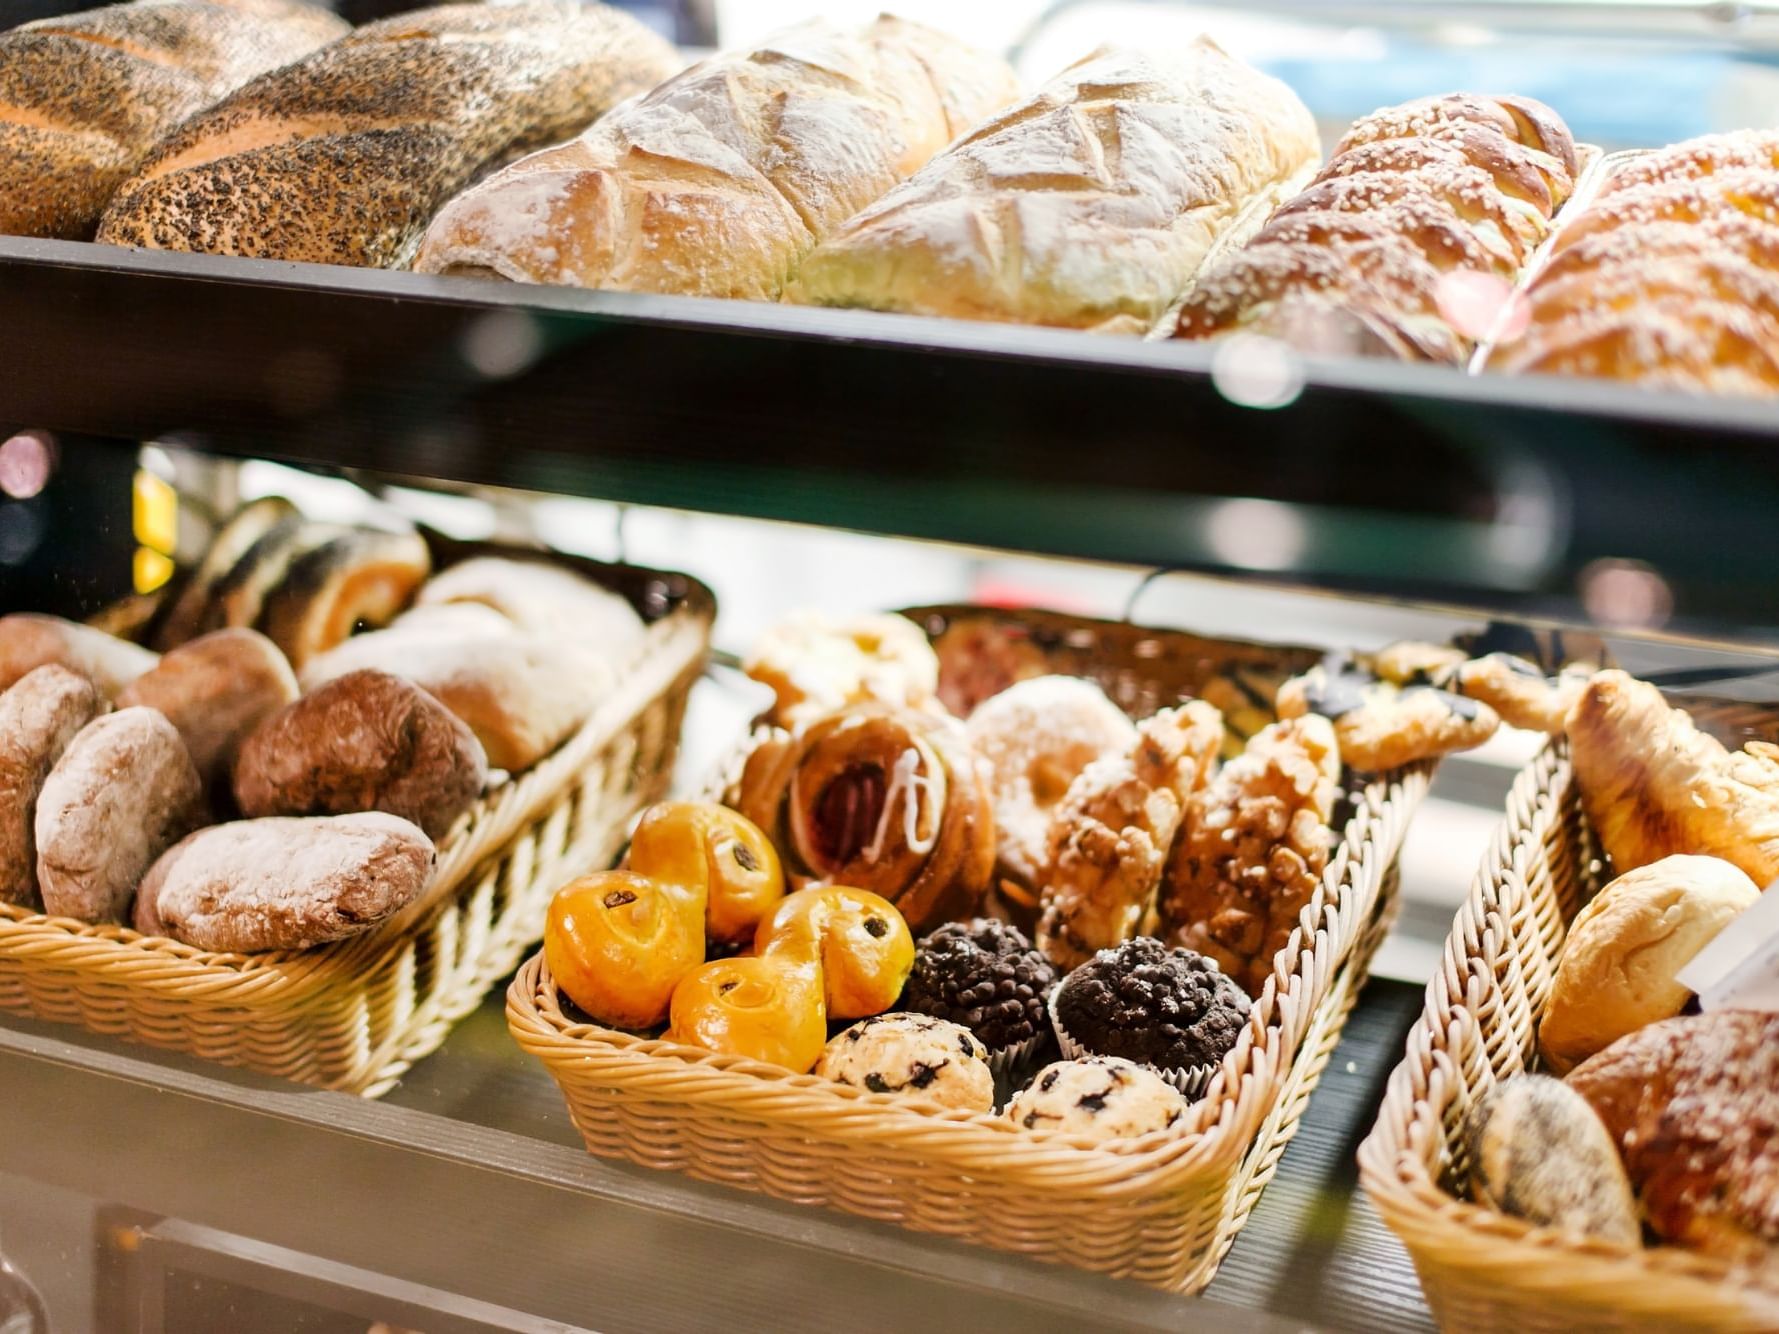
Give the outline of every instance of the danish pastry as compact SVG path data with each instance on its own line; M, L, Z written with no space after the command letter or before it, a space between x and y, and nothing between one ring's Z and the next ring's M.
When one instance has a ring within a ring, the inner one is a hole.
M1221 714L1207 703L1197 700L1180 708L1161 711L1138 726L1139 740L1133 754L1094 761L1075 779L1055 811L1049 832L1047 862L1040 882L1042 911L1037 930L1038 947L1053 963L1069 969L1133 936L1153 899L1188 800L1205 785L1215 767L1224 736Z
M1333 720L1341 762L1358 771L1377 772L1479 745L1495 734L1501 719L1488 705L1430 685L1401 685L1377 678L1349 660L1334 660L1284 684L1276 701L1281 720L1316 714Z
M794 735L780 731L765 735L750 753L738 785L735 807L772 836L792 884L841 883L871 890L889 900L916 930L972 915L987 888L995 859L995 824L987 766L971 748L960 723L932 712L863 704L816 719Z
M1255 737L1244 752L1187 802L1184 826L1165 873L1158 902L1159 932L1167 942L1209 957L1252 996L1258 996L1325 870L1332 837L1330 828L1342 758L1333 725L1314 714L1276 723Z

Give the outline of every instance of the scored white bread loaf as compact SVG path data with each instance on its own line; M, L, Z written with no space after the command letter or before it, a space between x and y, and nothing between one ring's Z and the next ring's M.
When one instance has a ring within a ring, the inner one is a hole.
M1212 245L1246 208L1313 164L1320 150L1312 115L1285 85L1228 56L1207 38L1174 55L1102 49L1073 65L1031 98L975 129L903 185L848 222L806 260L787 297L799 302L1021 323L1140 332L1152 324L1182 290Z
M739 298L776 298L802 256L842 221L918 168L965 128L1018 95L1016 81L1006 63L918 25L885 16L856 33L819 21L798 26L751 50L712 58L595 124L577 139L520 161L451 202L432 224L415 266L422 271L472 273L524 282Z
M0 233L78 239L89 237L110 195L162 137L185 119L252 77L305 55L348 31L348 25L321 9L284 0L140 0L27 24L0 35L0 181Z
M97 239L115 244L373 267L404 264L438 204L490 167L512 155L570 135L618 101L659 82L679 64L672 48L631 17L602 5L529 0L511 5L454 4L416 11L366 25L311 57L258 79L180 127L120 189L102 220Z

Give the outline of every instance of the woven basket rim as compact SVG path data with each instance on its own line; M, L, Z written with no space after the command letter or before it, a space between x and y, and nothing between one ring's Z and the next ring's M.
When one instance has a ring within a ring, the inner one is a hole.
M595 1062L645 1076L651 1068L697 1079L697 1100L713 1104L758 1102L766 1090L773 1104L797 1103L795 1113L775 1105L770 1117L863 1138L915 1145L928 1160L955 1160L965 1167L973 1155L991 1156L999 1180L1058 1170L1099 1177L1102 1190L1173 1183L1236 1167L1271 1109L1333 978L1347 962L1363 926L1342 928L1342 918L1375 912L1384 879L1405 835L1408 816L1426 792L1434 765L1426 761L1386 775L1349 775L1353 808L1322 878L1264 988L1239 1042L1219 1066L1206 1093L1174 1127L1107 1145L1055 1132L1027 1133L991 1113L923 1109L908 1102L824 1079L574 1020L564 1014L540 951L520 969L507 993L508 1021L519 1043L554 1069ZM1314 650L1296 650L1044 611L962 607L909 611L906 616L983 614L1002 621L1042 619L1050 624L1173 639L1267 665L1292 669Z
M287 1006L317 994L342 978L367 979L398 960L402 942L450 906L457 891L524 826L547 808L569 786L586 761L617 736L662 691L699 665L716 609L714 594L693 576L496 542L459 542L433 538L434 545L453 554L440 569L477 554L543 561L575 568L644 611L639 590L651 584L663 588L673 604L649 622L634 655L622 666L616 687L572 735L530 769L489 789L439 844L433 878L422 897L393 919L359 936L306 949L244 953L206 950L165 937L146 936L120 924L83 922L0 903L0 953L27 956L86 939L95 956L82 967L130 974L142 985L168 984L190 998L226 991L231 1004Z
M1428 985L1423 1012L1409 1033L1405 1055L1392 1072L1376 1123L1358 1151L1361 1184L1373 1203L1414 1256L1426 1284L1436 1288L1442 1271L1464 1271L1472 1278L1559 1299L1569 1290L1596 1310L1615 1304L1632 1316L1726 1322L1733 1325L1779 1323L1779 1274L1673 1245L1627 1246L1533 1224L1458 1197L1442 1184L1440 1166L1453 1105L1464 1095L1452 1052L1487 1045L1492 1015L1479 1017L1472 1008L1480 981L1513 960L1512 937L1498 927L1511 908L1503 885L1524 874L1557 821L1561 799L1572 780L1566 741L1554 738L1516 774L1505 813L1446 941L1441 968ZM1687 706L1702 729L1730 737L1756 723L1779 728L1779 706L1670 692L1669 701Z

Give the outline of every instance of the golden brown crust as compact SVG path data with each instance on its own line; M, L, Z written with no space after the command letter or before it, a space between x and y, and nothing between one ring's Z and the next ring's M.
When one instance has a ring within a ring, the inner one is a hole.
M366 25L316 54L262 77L178 128L118 191L100 224L98 239L115 244L377 267L399 266L408 259L431 215L456 191L509 155L560 140L624 98L660 82L678 63L670 47L628 15L604 6L529 0L513 5L443 4Z
M1161 712L1139 724L1137 745L1130 755L1105 758L1088 766L1069 787L1049 823L1047 864L1040 878L1042 912L1037 928L1036 945L1053 963L1069 969L1135 935L1154 897L1186 803L1209 781L1224 739L1221 713L1200 700Z
M1110 331L1145 332L1183 289L1214 241L1255 201L1264 198L1309 166L1319 150L1313 119L1290 89L1227 55L1206 37L1174 58L1105 48L1076 63L1028 99L974 129L909 181L848 222L807 258L788 297L804 303Z
M267 0L160 0L156 3L121 4L27 24L0 35L0 176L8 185L0 195L0 233L83 239L91 234L110 196L159 139L188 117L254 76L304 55L348 32L347 24L313 5Z
M1589 820L1619 874L1677 853L1715 856L1734 864L1763 888L1779 877L1779 763L1762 752L1731 755L1717 740L1699 731L1684 711L1670 708L1657 688L1615 669L1596 674L1574 706L1567 725L1576 779Z
M1350 666L1318 666L1281 686L1276 707L1282 719L1319 715L1333 720L1342 762L1358 771L1378 772L1480 745L1497 731L1501 718L1487 705L1429 685L1400 686Z
M955 721L920 711L862 704L815 720L795 735L773 732L748 756L734 808L768 832L778 848L791 884L838 883L869 890L892 902L916 932L943 921L968 918L980 902L993 872L996 842L989 774Z
M1573 1070L1566 1081L1598 1111L1617 1143L1651 1229L1662 1238L1735 1261L1768 1266L1779 1264L1779 1015L1732 1010L1660 1021L1629 1035Z
M837 226L910 174L967 126L1015 96L1018 88L1007 65L927 28L886 16L859 31L843 31L821 20L793 27L754 49L708 59L591 126L580 137L518 162L450 201L428 231L415 266L425 272L475 271L516 281L752 299L776 299L803 256Z
M1177 841L1162 884L1157 910L1163 939L1206 955L1252 996L1258 996L1321 878L1333 838L1329 827L1342 763L1333 729L1325 719L1313 716L1277 723L1256 736L1243 753L1186 803L1183 834Z
M892 614L862 615L837 620L805 612L778 623L757 639L742 664L747 675L774 690L775 702L769 720L788 729L852 704L871 702L920 708L931 703L938 687L939 661L924 632L906 618Z
M1456 673L1456 688L1462 695L1490 706L1509 726L1560 736L1570 710L1591 677L1589 668L1567 669L1554 678L1545 676L1534 664L1509 654L1496 653L1463 663Z

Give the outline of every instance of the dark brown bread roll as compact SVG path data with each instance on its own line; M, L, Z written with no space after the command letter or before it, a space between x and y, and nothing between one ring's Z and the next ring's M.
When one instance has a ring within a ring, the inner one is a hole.
M1767 1265L1779 1264L1779 1014L1731 1010L1659 1021L1619 1040L1571 1071L1566 1082L1591 1103L1616 1141L1652 1229L1663 1238L1731 1259Z
M159 858L142 882L135 913L135 928L145 934L164 934L202 949L235 952L306 948L367 931L411 903L426 887L434 861L433 843L410 822L379 812L309 819L267 819L230 822L193 833Z
M158 655L90 627L56 617L32 613L17 613L0 617L0 689L6 689L34 669L50 663L61 665L93 681L108 698L113 698L128 683L157 663Z
M488 778L485 751L467 726L428 693L407 681L377 670L359 670L337 678L267 719L243 746L234 772L235 797L243 814L252 817L283 815L325 815L378 810L409 819L434 840L441 838L474 802Z
M39 793L51 769L78 732L109 706L92 681L54 664L36 668L0 696L0 902L32 906L38 900L33 822Z
M345 23L319 7L280 0L157 0L153 3L118 4L27 24L0 35L0 181L0 233L81 239L90 235L110 195L160 139L183 120L256 75L302 56L349 31Z
M138 706L100 717L85 727L71 742L43 784L34 821L39 885L47 913L90 922L119 921L140 879L157 857L194 825L201 794L200 778L175 727L156 710Z
M263 635L249 629L235 628L204 635L168 652L156 667L136 679L118 697L119 707L141 705L157 709L176 726L206 786L227 771L240 744L267 717L299 696L295 674L279 649Z
M379 267L403 265L436 208L479 175L513 154L569 137L621 100L663 81L678 64L672 48L629 15L599 4L532 0L522 4L445 4L370 23L315 54L256 80L183 124L119 190L98 228L102 242L191 251Z

